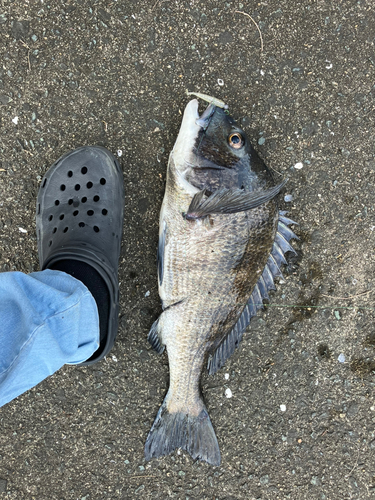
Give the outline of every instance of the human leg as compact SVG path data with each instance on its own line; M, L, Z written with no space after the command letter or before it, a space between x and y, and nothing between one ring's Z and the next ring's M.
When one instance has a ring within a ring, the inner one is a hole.
M40 268L45 271L28 275L20 273L1 273L0 297L0 347L0 406L42 380L66 363L89 365L101 360L112 348L117 333L119 298L118 271L122 232L124 204L123 176L119 164L110 152L100 147L83 147L64 155L49 169L42 181L37 200L37 234Z
M20 272L0 273L0 407L37 384L67 363L72 364L81 363L90 357L99 348L99 318L96 303L92 295L83 283L69 275L60 271L45 270L27 275Z

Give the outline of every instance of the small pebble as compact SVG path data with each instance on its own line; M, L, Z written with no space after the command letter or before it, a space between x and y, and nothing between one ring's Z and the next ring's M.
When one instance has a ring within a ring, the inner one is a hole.
M288 194L289 195L285 195L284 197L284 201L287 202L292 202L293 200L293 196Z
M338 356L338 360L340 363L344 363L346 359L344 354L342 353Z
M280 410L284 412L286 411L286 405L282 405L284 404L280 405Z
M259 145L263 145L265 143L265 139L266 138L263 137L259 138L258 143Z
M339 311L335 310L334 313L336 319L338 320L342 319L341 318Z
M222 79L218 79L217 82L219 86L223 86L224 85L224 81Z
M229 373L225 373L224 378L225 376L225 380L229 380Z
M298 170L303 168L303 163L301 162L299 162L295 164L294 167L294 168Z
M232 396L232 392L228 387L225 391L225 395L227 398L231 398Z
M145 293L145 297L151 296L150 295L150 291L148 291Z

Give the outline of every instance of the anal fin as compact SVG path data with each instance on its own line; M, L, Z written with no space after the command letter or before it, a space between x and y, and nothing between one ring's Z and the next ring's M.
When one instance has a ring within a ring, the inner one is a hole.
M162 344L160 337L159 328L159 322L160 316L153 324L148 334L148 340L152 347L158 354L162 354L164 351L165 347L166 346Z

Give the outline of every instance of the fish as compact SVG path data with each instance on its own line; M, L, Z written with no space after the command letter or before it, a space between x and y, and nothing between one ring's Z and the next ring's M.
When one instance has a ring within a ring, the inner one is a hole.
M212 375L221 368L237 347L251 319L263 305L263 299L269 299L268 291L275 290L275 278L282 277L281 266L286 263L285 253L290 252L296 253L290 242L296 236L289 226L296 223L278 210L277 196L286 181L276 184L273 175L251 145L245 133L222 107L215 106L213 98L201 116L198 111L198 99L193 99L186 106L177 138L169 157L165 193L160 213L159 238L157 254L158 284L163 311L149 331L148 339L154 350L161 354L166 349L168 355L170 379L169 388L146 440L144 453L146 460L170 454L176 449L186 450L194 460L203 460L216 467L221 463L221 456L217 438L201 393L200 379L205 366Z

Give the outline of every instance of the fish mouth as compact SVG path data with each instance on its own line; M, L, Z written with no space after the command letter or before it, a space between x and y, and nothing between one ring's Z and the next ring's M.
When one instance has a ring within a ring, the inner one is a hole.
M196 142L200 133L206 131L211 121L216 109L216 106L210 103L200 116L198 109L198 99L192 99L186 106L184 112L180 130L173 149L173 153L175 164L180 166L179 170L183 171L189 165L194 164L194 159L193 152L196 146Z
M195 123L205 130L207 129L209 125L213 115L215 113L216 107L211 103L210 103L200 117L198 112L198 118Z
M193 98L187 105L184 112L183 120L181 128L185 129L188 128L201 129L206 130L216 110L216 106L210 103L200 116L198 109L198 100Z

